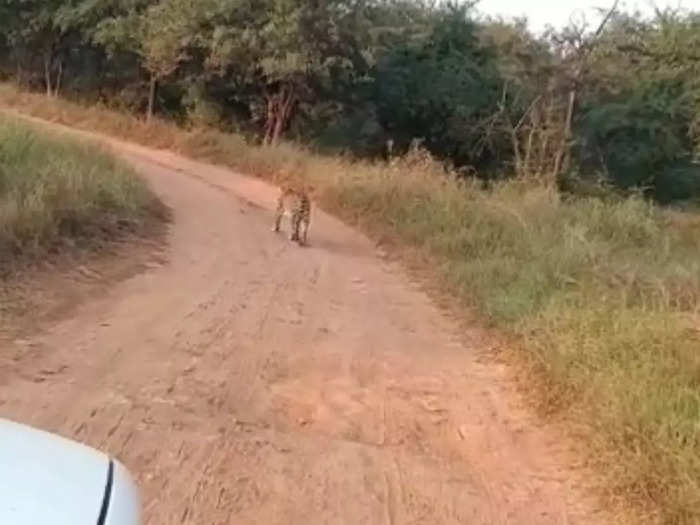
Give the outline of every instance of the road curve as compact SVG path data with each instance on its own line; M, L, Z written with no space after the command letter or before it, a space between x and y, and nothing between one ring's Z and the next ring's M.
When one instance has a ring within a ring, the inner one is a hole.
M309 247L302 249L270 231L275 190L261 181L164 152L78 132L80 136L105 142L139 171L174 214L162 263L119 283L29 338L9 345L3 353L16 356L0 378L0 415L73 437L114 454L133 471L143 491L145 523L152 525L191 524L428 524L555 524L602 523L577 488L559 434L538 424L522 406L503 368L479 357L485 343L450 321L397 266L381 258L370 241L326 214L314 211ZM36 351L19 352L20 344Z

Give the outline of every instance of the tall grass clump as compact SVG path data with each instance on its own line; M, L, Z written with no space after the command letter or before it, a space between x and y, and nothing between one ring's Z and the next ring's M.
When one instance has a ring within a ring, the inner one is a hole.
M27 125L10 118L0 116L0 263L6 272L21 264L67 247L88 248L125 232L137 232L155 217L157 209L154 198L144 183L130 170L94 145L82 144L63 138L52 137L35 131Z
M638 197L565 197L554 188L523 181L503 182L484 191L478 184L461 180L418 151L393 164L361 162L318 155L291 144L268 149L248 144L243 138L208 130L183 130L159 121L150 131L134 117L25 94L0 85L0 103L12 105L34 115L159 147L167 147L197 158L224 164L246 173L270 178L289 165L316 187L314 198L321 206L375 237L389 237L430 260L435 281L467 307L478 309L491 324L516 338L519 357L531 373L527 375L548 414L564 416L586 444L592 463L599 466L600 484L611 498L636 509L639 523L700 524L700 218L697 214L666 211Z

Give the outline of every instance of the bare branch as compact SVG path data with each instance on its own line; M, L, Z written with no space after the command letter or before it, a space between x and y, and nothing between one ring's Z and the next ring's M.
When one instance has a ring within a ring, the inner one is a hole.
M614 3L605 16L601 22L598 28L594 34L596 38L601 34L605 26L606 26L610 19L617 10L618 5L620 0L615 0Z
M532 110L541 99L543 95L538 95L531 103L527 109L524 113L519 121L513 130L517 131L520 129L524 122L526 118Z

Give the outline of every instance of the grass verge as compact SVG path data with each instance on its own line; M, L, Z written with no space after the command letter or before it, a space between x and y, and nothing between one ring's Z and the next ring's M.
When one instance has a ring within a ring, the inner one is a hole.
M142 233L152 221L163 216L156 200L143 181L130 170L98 147L44 134L15 119L0 114L0 277L5 277L27 264L53 253L98 248L104 243L127 233Z
M586 438L591 460L598 465L607 495L625 505L633 504L639 522L673 524L700 523L700 248L700 219L695 215L667 212L639 199L565 199L552 189L511 181L487 191L449 178L432 162L406 158L394 167L315 155L291 144L271 149L248 145L242 138L210 131L185 131L161 121L147 126L134 117L18 92L10 86L0 86L0 103L35 116L186 154L267 178L290 166L315 185L318 204L374 236L389 236L435 261L434 278L466 306L477 308L495 326L519 338L519 357L538 380L543 408L566 417Z

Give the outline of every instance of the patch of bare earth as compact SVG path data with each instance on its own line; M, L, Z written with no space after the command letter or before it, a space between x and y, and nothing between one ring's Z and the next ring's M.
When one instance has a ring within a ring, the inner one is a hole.
M0 368L2 375L12 370L2 370L25 358L32 350L30 342L32 335L46 327L70 316L80 304L81 305L107 292L111 287L149 269L164 264L165 226L153 224L148 231L138 235L126 235L117 240L108 241L99 251L72 250L21 266L0 280L0 345L13 345L18 352L0 354Z
M109 140L110 145L141 172L174 214L161 263L141 265L138 272L80 300L74 310L17 341L6 342L0 355L17 356L10 367L0 368L0 415L55 431L113 453L134 472L143 492L146 523L346 524L603 524L603 516L578 484L585 474L574 467L563 434L535 419L524 407L506 368L485 357L490 346L477 327L465 329L449 318L394 263L380 257L369 240L323 213L314 213L309 248L302 249L270 231L275 189L257 180L170 154Z

